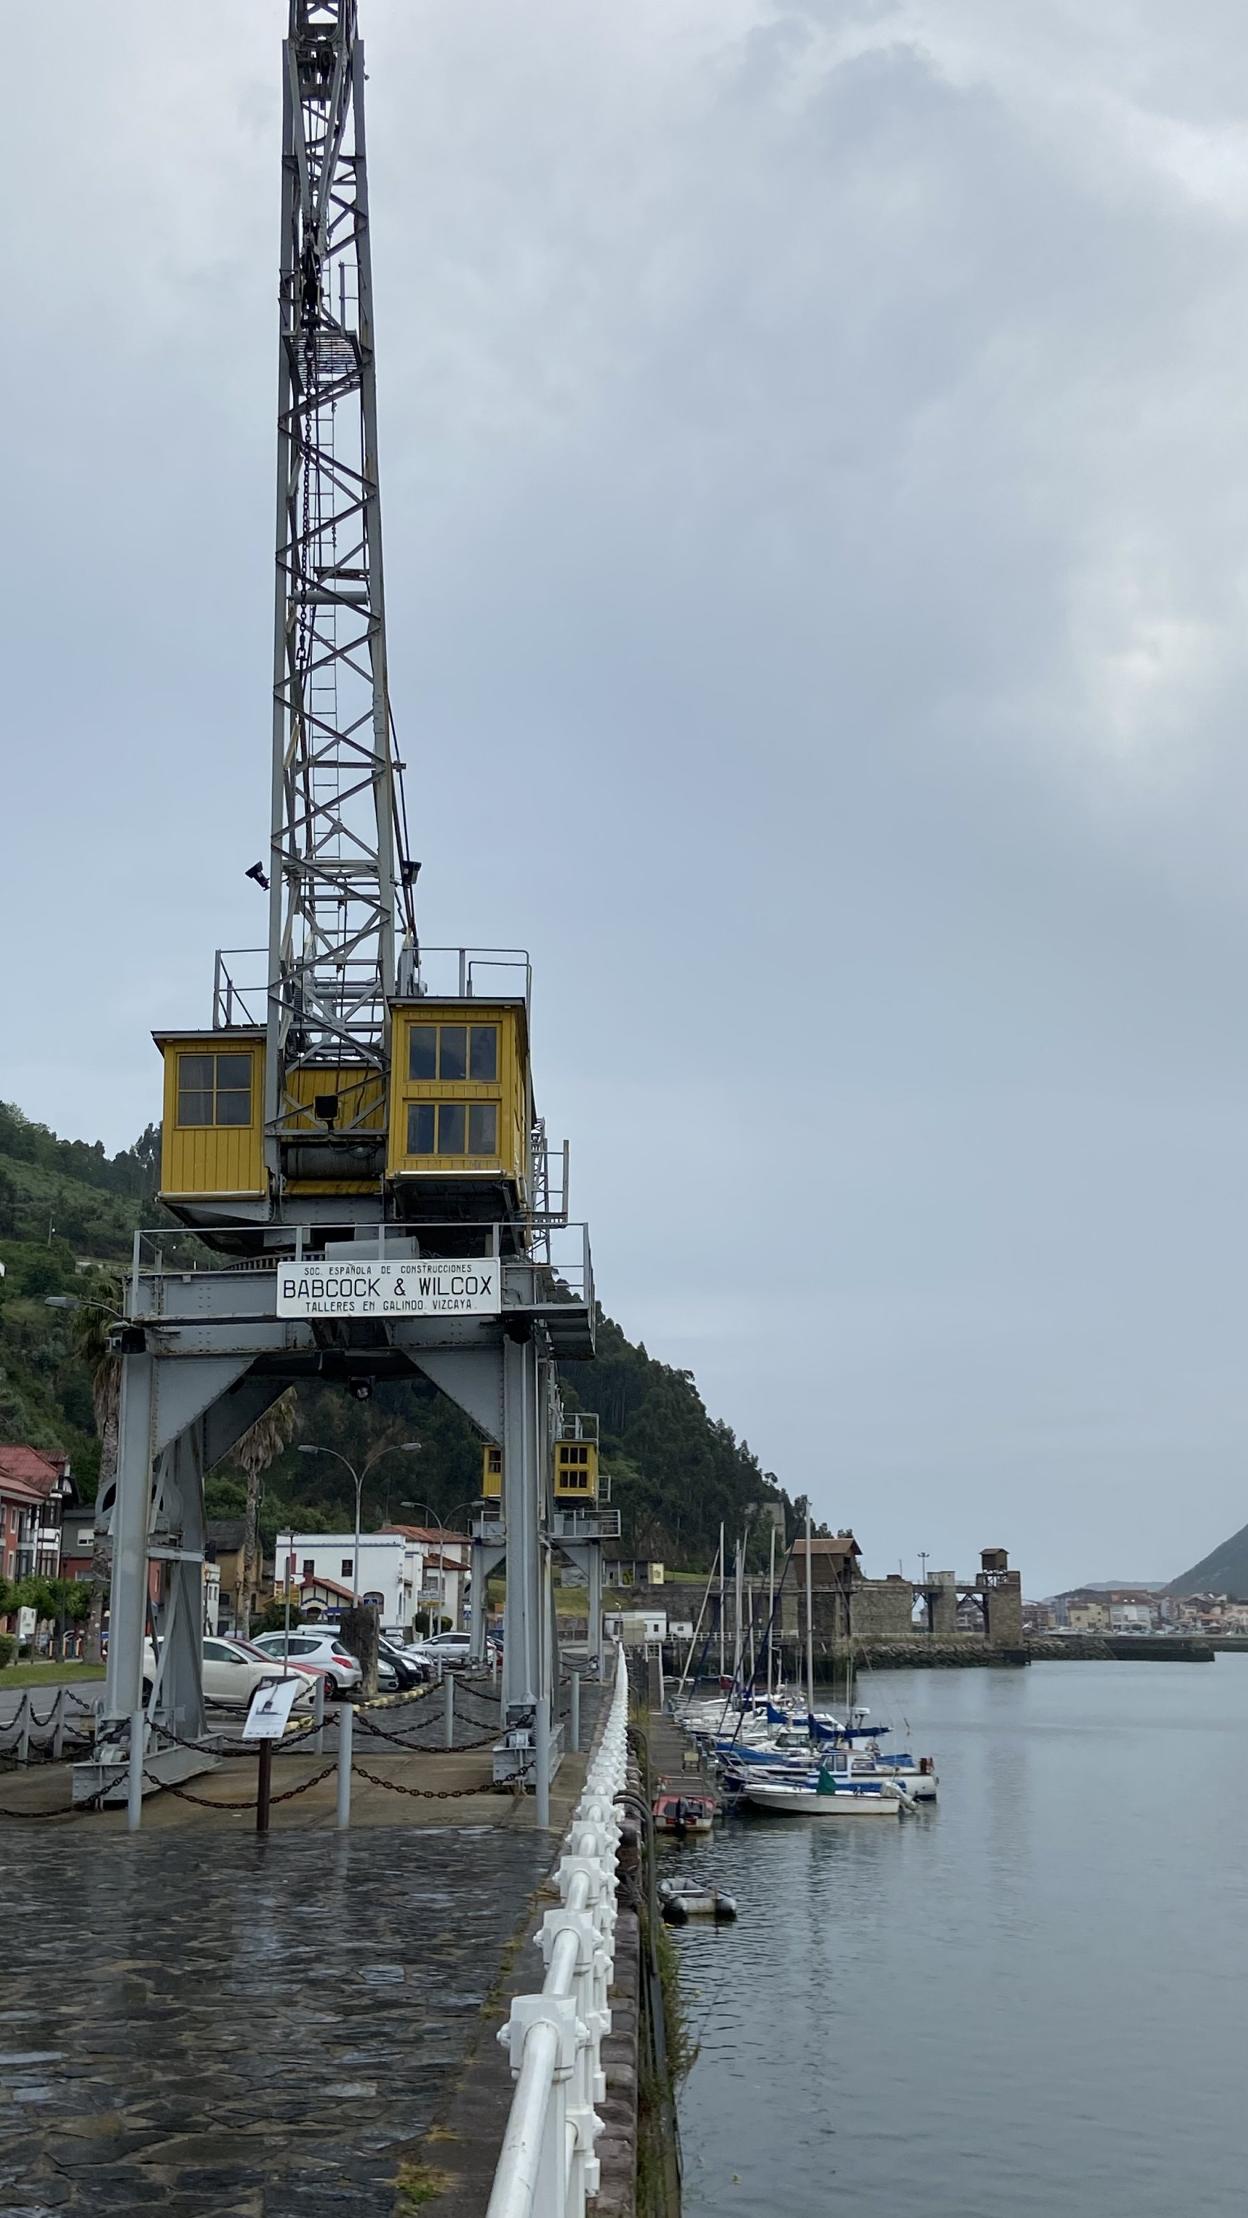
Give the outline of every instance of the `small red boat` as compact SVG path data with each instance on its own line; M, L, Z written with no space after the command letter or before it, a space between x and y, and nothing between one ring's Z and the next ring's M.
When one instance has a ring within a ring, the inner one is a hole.
M712 1831L716 1810L715 1800L711 1795L695 1794L664 1784L655 1797L651 1808L655 1831L680 1836L708 1834Z

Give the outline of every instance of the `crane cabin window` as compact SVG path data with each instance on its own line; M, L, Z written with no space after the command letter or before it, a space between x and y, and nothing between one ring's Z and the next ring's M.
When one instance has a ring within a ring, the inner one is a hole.
M493 1083L497 1081L499 1065L499 1027L495 1024L418 1024L409 1026L409 1079L445 1082Z
M498 1152L498 1107L496 1103L431 1102L408 1104L407 1152L409 1156L466 1157L495 1158Z
M249 1127L252 1121L252 1058L249 1053L180 1053L178 1057L177 1123L182 1128L223 1127Z

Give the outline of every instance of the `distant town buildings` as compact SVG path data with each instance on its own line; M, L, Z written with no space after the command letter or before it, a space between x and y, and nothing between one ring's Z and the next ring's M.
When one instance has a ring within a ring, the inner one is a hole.
M1216 1636L1248 1635L1248 1600L1213 1594L1177 1596L1153 1587L1097 1587L1072 1590L1041 1602L1024 1604L1024 1625L1029 1634L1065 1632L1094 1635L1155 1634L1177 1633Z

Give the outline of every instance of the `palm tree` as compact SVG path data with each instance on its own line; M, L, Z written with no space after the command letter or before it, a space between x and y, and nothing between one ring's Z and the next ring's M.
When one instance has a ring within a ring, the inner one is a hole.
M244 1639L250 1632L251 1599L258 1568L258 1516L261 1492L261 1475L285 1449L297 1428L299 1411L294 1387L286 1389L240 1439L234 1452L246 1475L246 1493L241 1591L238 1597L236 1629Z
M124 1280L118 1272L93 1277L94 1296L74 1314L74 1339L77 1356L90 1369L93 1410L100 1448L96 1512L93 1523L90 1609L85 1647L86 1660L99 1664L101 1657L104 1605L110 1577L111 1552L105 1519L98 1506L115 1486L118 1465L121 1361L110 1341L116 1313L120 1311L124 1296Z

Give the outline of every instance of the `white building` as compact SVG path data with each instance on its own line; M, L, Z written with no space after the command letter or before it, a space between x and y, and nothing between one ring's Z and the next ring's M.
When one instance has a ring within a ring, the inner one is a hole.
M305 1616L335 1616L349 1604L356 1587L354 1533L292 1533L278 1534L276 1592L283 1593L289 1572L295 1601ZM427 1548L399 1531L360 1534L358 1588L360 1598L377 1609L383 1630L410 1636L425 1584Z
M424 1560L419 1607L432 1619L441 1617L451 1631L461 1629L469 1579L471 1541L467 1535L447 1529L413 1525L397 1525L386 1528L388 1532L399 1533L424 1552Z
M1113 1603L1110 1609L1110 1629L1115 1632L1146 1632L1152 1630L1155 1622L1153 1608L1143 1602Z

